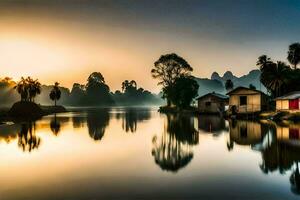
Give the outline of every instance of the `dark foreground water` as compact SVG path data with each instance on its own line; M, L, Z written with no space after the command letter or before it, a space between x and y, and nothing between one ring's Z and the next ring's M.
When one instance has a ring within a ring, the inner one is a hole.
M78 111L45 117L35 122L0 125L0 200L15 199L114 199L134 198L139 199L274 199L299 199L300 176L297 164L300 159L299 125L283 123L279 125L266 121L260 123L248 121L229 121L213 116L201 116L197 117L187 116L165 115L157 113L155 109L142 108L138 109L113 108L90 111Z

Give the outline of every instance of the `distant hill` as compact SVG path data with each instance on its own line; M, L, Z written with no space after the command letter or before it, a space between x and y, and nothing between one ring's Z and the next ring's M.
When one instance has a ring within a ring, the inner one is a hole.
M198 82L199 86L198 95L201 96L213 91L219 93L224 94L228 93L227 92L225 88L225 84L226 80L230 79L234 83L234 87L242 86L247 87L251 84L255 86L257 90L260 90L266 93L267 91L265 87L260 83L260 73L262 73L258 70L252 70L247 74L240 77L235 76L231 71L229 71L225 72L223 76L221 76L216 72L212 73L211 77L210 79L204 78L199 78L195 77L195 80Z

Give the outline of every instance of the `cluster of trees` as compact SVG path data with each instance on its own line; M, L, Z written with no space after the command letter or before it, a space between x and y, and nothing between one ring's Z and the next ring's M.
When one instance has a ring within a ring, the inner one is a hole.
M261 82L267 89L270 93L272 97L276 97L281 96L289 92L293 91L300 90L300 69L297 68L297 66L300 62L300 43L295 43L290 45L287 54L287 59L292 66L292 67L286 63L281 61L274 62L267 55L263 55L258 58L257 64L261 71Z
M119 102L119 104L126 105L149 104L151 104L162 103L160 98L156 95L154 95L149 91L137 86L137 85L136 81L132 80L131 81L127 80L126 80L122 82L121 87L121 92L120 90L116 90L114 94L113 94L115 102Z
M35 80L30 77L24 78L25 77L21 77L21 80L17 83L15 87L14 87L20 95L21 97L21 101L25 101L34 102L34 98L39 94L41 93L41 85L39 81L37 79Z
M36 96L40 94L42 89L41 88L41 84L38 80L38 79L35 80L30 77L24 78L25 77L21 77L21 79L19 82L15 83L14 89L17 91L21 98L21 101L34 102ZM54 86L49 95L49 98L55 102L55 107L56 105L56 101L60 99L61 95L61 92L58 86L59 86L59 83L57 81Z
M105 82L103 75L99 72L94 72L88 76L87 84L74 83L71 93L69 89L60 86L58 82L51 86L42 85L38 80L35 80L30 77L24 78L22 77L19 82L15 82L10 78L6 78L0 79L0 100L3 106L11 106L13 102L19 101L19 96L21 96L21 101L26 101L35 102L43 104L50 104L52 100L56 106L58 100L60 100L60 104L75 106L99 106L122 105L161 104L163 103L162 99L158 96L138 86L135 80L130 81L126 80L122 83L122 89L115 92L111 92L109 87Z
M192 101L198 94L198 90L199 86L198 84L191 75L193 69L186 60L174 53L170 54L163 55L154 63L154 67L151 71L152 77L159 80L158 85L161 85L162 87L163 98L167 100L167 105L169 106L174 105L179 108L185 108L189 107Z
M114 103L110 90L109 86L105 83L105 80L103 76L100 72L94 72L88 77L86 85L82 85L78 83L74 83L70 95L70 104L75 105L113 105Z
M103 75L99 72L93 72L89 77L86 85L82 85L78 83L74 84L72 89L70 95L71 104L76 105L127 105L147 104L156 103L161 103L158 97L150 92L142 88L138 88L136 81L132 80L130 81L126 80L122 82L122 86L121 91L116 89L115 93L111 92L109 86L105 82Z

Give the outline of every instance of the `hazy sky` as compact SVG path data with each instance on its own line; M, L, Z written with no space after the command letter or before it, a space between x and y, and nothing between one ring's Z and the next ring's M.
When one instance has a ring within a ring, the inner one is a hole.
M154 62L162 54L175 52L185 58L194 67L194 76L209 77L214 70L221 74L228 70L238 75L242 75L255 68L256 58L262 54L267 54L276 60L286 60L286 52L289 44L296 41L300 41L300 0L284 0L280 1L274 0L210 0L204 1L180 0L78 0L74 1L60 0L0 0L0 77L9 76L18 79L22 76L31 75L47 85L57 81L70 88L74 82L85 83L89 74L94 71L98 71L102 73L112 90L119 89L122 81L126 79L134 79L144 88L157 91L156 81L151 78L150 71Z

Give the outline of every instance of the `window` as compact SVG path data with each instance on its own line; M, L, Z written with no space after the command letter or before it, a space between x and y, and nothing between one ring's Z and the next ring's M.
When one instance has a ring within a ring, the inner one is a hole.
M208 107L210 107L211 106L211 102L205 102L205 106Z
M247 105L247 96L240 96L240 105L242 106L243 105Z

